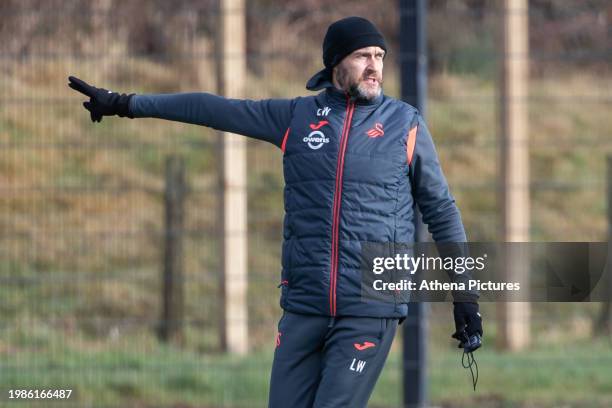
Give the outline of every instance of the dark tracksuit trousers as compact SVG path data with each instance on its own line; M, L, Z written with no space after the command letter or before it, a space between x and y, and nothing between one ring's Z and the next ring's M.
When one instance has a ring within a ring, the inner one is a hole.
M279 322L270 386L269 408L337 408L341 407L354 408L365 407L381 372L390 349L398 324L398 319L362 317L337 317L333 319L323 316L298 314L285 311Z

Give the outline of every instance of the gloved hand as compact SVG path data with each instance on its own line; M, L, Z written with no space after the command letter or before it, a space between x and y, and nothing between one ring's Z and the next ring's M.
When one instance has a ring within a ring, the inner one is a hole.
M69 75L69 87L91 98L89 101L82 104L89 111L92 122L100 122L103 116L108 116L117 115L121 117L134 118L129 109L129 100L135 94L121 94L101 88L97 88L90 85L78 78Z
M483 335L482 322L481 316L479 312L479 305L475 302L454 302L454 310L453 312L456 330L452 337L460 341L458 348L464 348L465 352L473 351L481 346L481 339Z

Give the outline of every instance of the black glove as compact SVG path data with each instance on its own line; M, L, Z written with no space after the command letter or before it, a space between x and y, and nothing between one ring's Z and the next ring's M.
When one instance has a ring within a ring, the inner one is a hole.
M454 302L454 309L453 313L455 322L456 331L451 337L458 339L460 343L458 347L463 348L467 351L473 351L480 347L481 343L481 339L483 335L482 322L481 316L479 312L479 307L478 303L472 302Z
M69 75L69 87L77 91L82 93L90 98L89 102L84 102L83 106L89 111L92 122L100 122L103 116L108 116L117 115L121 117L125 117L134 118L129 109L129 100L134 94L127 95L114 92L101 88L97 88L90 85L78 78Z

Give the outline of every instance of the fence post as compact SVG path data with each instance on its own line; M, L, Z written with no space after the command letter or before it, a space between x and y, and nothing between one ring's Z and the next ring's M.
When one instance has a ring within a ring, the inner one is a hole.
M612 240L612 155L607 155L607 211L608 227L607 232L608 240L608 251L607 255L609 256L612 248L610 243ZM607 330L608 335L612 336L612 300L609 298L612 297L612 280L611 271L608 269L605 274L608 280L608 299L603 306L604 317L605 319L604 326ZM611 261L606 263L606 268L612 268Z
M427 0L399 0L398 4L400 17L400 48L401 94L402 99L419 109L423 116L426 116L427 86L427 21ZM403 387L403 408L419 408L427 406L427 357L428 305L424 302L410 302L408 308L408 315L403 325L403 359L402 363L403 375L402 383ZM416 234L415 238L417 242L429 242L429 234L417 206L414 206L415 214L414 218Z
M500 94L501 150L501 189L500 194L501 210L502 242L529 242L529 175L527 99L528 93L528 0L504 0L501 4L503 22L500 26L502 30L502 50ZM502 349L517 351L526 347L530 340L530 304L526 302L497 303L498 326L497 346ZM509 245L503 265L506 279L518 280L527 273L529 266L528 258L524 257L519 246Z
M221 349L229 353L244 355L248 352L248 315L247 292L248 288L247 261L248 238L247 233L247 168L246 137L225 132L219 132L219 145L220 207L219 218L221 230L221 254L222 260L220 282L220 341ZM246 75L246 63L245 0L220 0L220 5L216 41L218 55L216 61L218 88L219 95L232 98L243 98Z
M608 155L606 162L607 203L607 237L608 247L607 256L610 257L612 246L610 243L612 238L612 155ZM594 330L595 335L607 335L612 336L612 303L609 298L604 302L602 303L600 313L595 325ZM611 260L607 260L606 267L605 276L608 281L608 289L607 296L612 296L612 278L610 268L612 269Z
M161 340L165 342L172 341L183 342L182 329L184 305L183 264L183 239L184 205L187 188L185 180L185 170L184 161L181 157L169 156L166 160L166 172L164 202L165 206L164 259L162 298L163 305L159 335Z

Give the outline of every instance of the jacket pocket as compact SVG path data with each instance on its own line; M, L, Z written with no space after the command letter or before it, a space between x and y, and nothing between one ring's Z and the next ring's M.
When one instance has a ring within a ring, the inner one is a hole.
M280 285L279 283L278 288L281 288L280 303L281 308L284 309L286 308L288 294L289 286L288 288L289 282L290 281L283 279L282 279Z
M378 335L378 339L381 340L382 340L387 329L387 319L385 318L380 318L380 330Z

